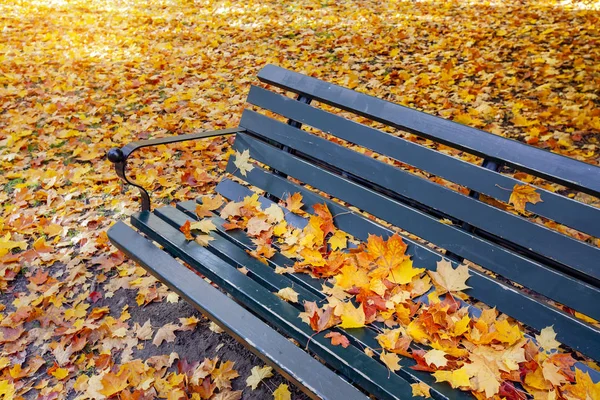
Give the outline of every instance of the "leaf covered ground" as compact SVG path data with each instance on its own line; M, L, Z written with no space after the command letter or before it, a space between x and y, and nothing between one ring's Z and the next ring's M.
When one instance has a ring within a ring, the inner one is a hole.
M524 1L244 1L15 1L1 0L0 5L0 203L1 370L0 391L5 398L53 398L135 396L148 389L165 398L170 393L195 392L198 398L217 396L244 389L244 398L270 396L282 381L279 376L258 384L256 393L245 383L252 367L263 365L245 355L231 339L211 331L206 320L109 245L105 232L112 223L136 210L135 192L122 187L104 156L109 148L140 139L236 126L249 88L261 66L272 63L519 140L597 165L599 161L600 113L600 14L594 2ZM137 166L137 180L154 189L155 201L167 202L194 198L215 186L229 153L227 141L217 140L150 151Z

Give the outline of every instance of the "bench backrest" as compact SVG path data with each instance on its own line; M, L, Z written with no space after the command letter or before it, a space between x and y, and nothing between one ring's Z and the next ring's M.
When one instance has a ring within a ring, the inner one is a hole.
M251 158L270 168L256 167L243 178L230 161L228 170L278 199L297 191L303 192L306 205L324 201L324 197L307 189L306 185L381 219L446 251L445 255L455 263L467 260L483 268L472 267L467 294L536 329L554 325L558 340L595 359L600 360L600 329L573 310L600 321L600 266L600 249L591 243L600 236L600 209L535 186L542 201L535 204L527 203L526 208L540 223L524 217L505 206L515 185L528 185L507 172L521 171L593 196L600 197L600 168L476 129L440 118L277 67L268 64L258 75L262 82L297 94L296 99L256 86L251 87L247 103L283 117L277 119L247 108L239 125L247 130L237 135L234 146L237 151L249 150ZM345 207L325 199L335 215L338 227L364 241L369 233L389 234L389 230L356 213L338 213ZM451 155L437 146L367 126L314 105L315 101L452 148L479 161L479 165ZM410 241L409 249L417 266L435 270L440 254L416 241Z

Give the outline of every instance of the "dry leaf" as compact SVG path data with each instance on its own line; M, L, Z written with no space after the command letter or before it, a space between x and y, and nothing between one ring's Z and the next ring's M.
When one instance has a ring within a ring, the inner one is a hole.
M178 326L174 324L166 324L157 330L157 331L152 343L157 347L161 345L163 341L170 342L168 343L174 342L175 338L176 338L174 333L178 328Z
M280 384L277 389L273 392L274 400L291 400L291 393L287 384Z
M246 149L240 154L237 150L235 153L235 157L234 164L243 176L247 176L245 175L255 167L249 162L250 154L248 149Z
M459 291L471 288L465 284L469 276L468 267L465 265L460 265L455 269L452 268L452 264L445 259L437 262L437 271L427 271L436 284L447 291L453 292L454 291Z
M273 376L272 367L268 366L258 367L260 366L254 366L251 370L251 374L246 380L246 386L251 387L252 390L256 390L256 389L262 380L269 378Z
M323 337L328 338L332 339L331 340L332 345L336 346L340 344L343 348L347 348L350 344L349 339L345 336L338 332L329 332Z
M509 199L509 204L513 205L515 209L521 212L525 212L525 208L527 203L535 204L542 201L540 194L536 191L535 187L528 185L520 185L516 184L514 187Z
M400 359L396 354L392 353L386 353L383 349L380 355L380 359L387 367L389 369L394 372L399 370L401 368L399 364Z
M560 342L555 340L556 334L553 329L552 325L541 330L539 335L534 335L540 347L547 351L554 350L560 346Z
M430 387L426 384L422 382L417 382L419 383L415 383L411 384L412 390L412 396L414 397L421 396L427 398L431 398L430 391Z
M296 303L298 302L298 294L295 290L290 287L280 289L276 294L278 297L284 300L289 302Z

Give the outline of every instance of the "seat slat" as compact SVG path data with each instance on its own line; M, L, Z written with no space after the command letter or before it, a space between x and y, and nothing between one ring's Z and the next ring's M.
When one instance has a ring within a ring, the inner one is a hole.
M295 383L313 398L344 399L348 396L354 399L367 399L365 396L330 370L251 314L246 310L191 271L122 222L119 222L108 230L108 236L117 247L192 304L205 315L214 320L230 334L263 360L280 372L289 380Z
M210 242L208 248L216 251L220 257L227 260L235 265L243 265L249 270L248 274L261 282L263 286L267 285L272 292L288 287L293 287L299 294L299 301L295 306L304 312L302 305L304 300L322 303L325 297L322 293L313 293L303 285L294 285L293 278L303 274L284 275L275 273L274 269L264 264L247 254L243 248L232 249L227 237L232 233L223 229L222 224L226 221L218 217L212 217L211 220L217 227L220 236L212 235L215 239ZM401 358L400 363L402 368L397 374L408 380L420 380L428 384L440 396L444 398L461 399L467 399L472 397L467 393L454 391L445 384L436 383L432 375L428 373L411 370L410 367L417 364L411 358ZM196 220L195 211L195 206L188 204L187 208L180 203L177 210L171 207L163 207L154 211L158 216L175 227L180 226L191 218ZM377 356L381 353L380 346L375 338L377 333L367 328L360 329L338 330L347 335L361 350L365 347L371 347ZM293 264L293 262L278 253L280 262L278 266L284 266ZM249 245L247 249L254 248Z
M373 224L375 228L379 230L379 234L385 237L393 234L394 232L378 224L350 211L336 203L330 201L312 192L308 191L303 198L304 205L302 209L310 214L314 214L313 205L328 202L328 209L336 211L334 219L334 224L341 229L340 219L346 216L358 220L363 219ZM241 185L228 179L225 179L217 186L216 191L226 198L236 201L241 201L244 197L252 195L253 192L247 187ZM600 382L600 372L594 370L585 364L577 362L574 367L590 374L594 382ZM482 314L480 309L459 299L460 303L469 308L469 314L473 317L478 317ZM406 253L411 255L413 259L417 259L415 247L419 245L409 242L409 246ZM268 208L273 202L263 197L259 197L259 201L263 204L263 208ZM305 220L300 224L298 218L294 218L290 225L296 227L303 227L307 221ZM297 192L293 187L294 184L288 181L283 181L293 185L281 193L282 197L284 193L288 194ZM228 231L229 234L238 234L247 237L243 231ZM191 216L195 207L190 205L186 208ZM439 254L424 247L423 249L428 250L439 258ZM288 276L301 276L307 274L288 274ZM273 265L285 265L278 262L274 262ZM425 294L423 302L428 302ZM254 248L248 239L249 247ZM292 215L289 212L286 216ZM531 337L526 334L526 337ZM191 201L188 203L195 203Z
M318 129L324 132L433 174L504 202L508 203L512 188L516 185L528 185L521 181L423 146L390 134L358 123L260 87L252 86L247 101L252 104ZM600 209L536 187L543 202L525 204L527 210L596 237L600 237Z
M600 249L587 244L472 198L388 164L270 118L250 110L245 110L240 123L249 131L268 138L349 173L393 191L403 196L450 215L465 222L562 263L586 276L594 277L600 280L600 269L597 264L600 257Z
M600 197L600 174L597 167L547 151L533 147L470 127L383 100L272 65L267 65L259 72L258 77L262 82L294 92L303 94L321 102L415 134L486 158L505 163L516 168L595 196Z
M194 241L188 241L180 231L153 214L145 212L132 216L132 224L177 257L184 261L214 282L254 312L302 344L307 343L307 347L334 368L353 380L362 387L379 398L392 399L403 399L411 396L412 390L410 383L395 374L390 375L386 367L353 346L346 348L331 345L330 340L325 338L323 333L315 335L309 325L301 321L298 310L292 305L280 299L261 285L239 271L234 267Z
M264 163L267 158L273 167L318 189L325 190L332 195L391 223L456 253L463 253L469 259L490 269L490 265L502 274L522 283L533 290L545 292L552 298L564 299L572 307L593 317L599 313L593 299L597 298L596 289L564 275L472 236L456 228L441 223L435 219L374 192L363 188L338 176L318 168L270 146L248 137L238 136L234 148L239 151L249 149L252 158ZM593 344L600 338L598 330L555 308L527 296L515 289L472 269L472 288L467 293L491 306L497 306L500 310L539 330L553 324L558 331L558 324L562 325L564 342L584 353L600 353L600 349ZM272 192L274 179L267 180L263 172L270 178L274 176L256 167L244 177L249 183ZM234 172L236 168L230 163L227 171ZM355 235L364 240L369 232L362 232L363 236ZM478 252L469 254L469 249L477 247ZM434 265L417 265L434 270ZM424 247L420 247L424 253L431 251ZM341 228L350 233L355 234L351 229ZM332 208L333 215L339 212ZM587 301L581 302L585 297Z

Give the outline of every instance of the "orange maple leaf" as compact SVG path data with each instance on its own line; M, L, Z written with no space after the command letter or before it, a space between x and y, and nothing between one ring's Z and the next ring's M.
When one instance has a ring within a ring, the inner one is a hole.
M294 213L302 212L301 208L305 205L302 202L303 196L299 193L294 193L294 194L287 197L285 201L285 207L289 210Z
M332 345L336 346L340 345L344 348L347 348L350 344L349 339L345 336L338 332L328 332L324 337L326 338L330 338L331 340Z
M520 185L516 184L514 187L509 199L509 203L512 204L517 211L523 212L525 211L526 203L530 203L535 204L543 201L539 193L537 192L535 187L527 185Z

